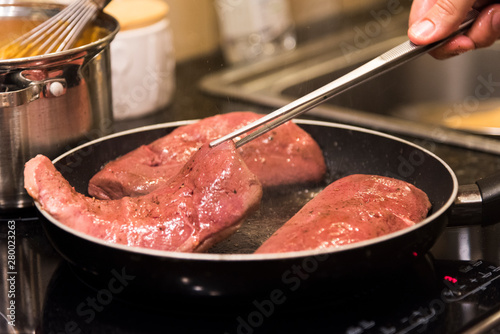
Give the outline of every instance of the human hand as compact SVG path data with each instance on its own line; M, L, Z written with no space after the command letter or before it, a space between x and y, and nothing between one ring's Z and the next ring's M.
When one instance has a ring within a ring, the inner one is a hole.
M437 59L444 59L472 50L489 46L500 38L500 4L495 4L496 1L486 0L414 0L412 6L410 14L408 36L412 42L419 45L432 43L445 38L458 29L459 26L466 16L469 11L473 8L480 10L480 14L469 30L463 35L456 36L446 43L438 48L429 53Z

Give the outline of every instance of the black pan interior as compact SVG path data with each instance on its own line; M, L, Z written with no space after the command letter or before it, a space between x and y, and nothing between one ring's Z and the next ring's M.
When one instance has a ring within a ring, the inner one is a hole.
M212 248L210 253L251 253L267 238L316 194L333 181L344 176L357 173L374 174L394 177L412 183L427 193L432 203L431 214L442 208L450 198L454 188L452 173L440 159L420 148L391 137L359 129L318 122L304 122L298 121L299 125L314 137L323 150L328 168L328 174L323 183L319 184L298 185L293 187L282 187L265 190L261 208L249 218L238 232L230 238ZM56 166L75 189L80 192L86 194L88 181L105 163L171 132L174 128L170 126L160 128L150 129L117 136L103 141L99 141L75 151L56 162Z

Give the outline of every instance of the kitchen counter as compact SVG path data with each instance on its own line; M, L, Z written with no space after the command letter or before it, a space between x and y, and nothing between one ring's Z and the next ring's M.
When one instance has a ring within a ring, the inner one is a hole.
M82 319L76 309L79 304L94 299L96 292L78 280L61 258L52 248L36 218L34 210L25 210L5 213L1 215L0 234L2 241L6 240L8 226L7 222L15 222L17 248L16 315L16 330L22 333L59 333L64 330L68 333L86 332L85 329L95 330L93 326L99 323L102 333L125 333L155 332L160 327L153 327L152 317L162 314L155 311L142 316L122 311L124 306L116 307L114 314L111 306L105 308L102 315L111 315L108 319L90 323L74 321ZM188 61L177 65L176 74L176 82L177 86L173 101L168 107L144 118L114 123L115 132L146 125L182 120L204 118L215 114L246 110L262 113L270 112L271 108L228 98L212 97L201 92L198 87L199 81L205 76L225 68L221 54L213 54ZM470 183L479 178L500 170L500 156L478 152L417 139L407 138L429 149L445 160L456 173L461 184ZM457 241L465 235L471 239L473 243L481 243L487 235L500 235L498 224L487 228L455 228L447 230L442 239L451 242ZM460 247L448 251L438 242L435 248L442 257L458 258L462 260L479 259L486 259L500 263L497 248L485 249L479 253L463 253L464 249ZM184 324L180 320L170 324L173 332L182 332ZM3 257L0 273L3 277L8 277L6 265L7 261ZM9 334L11 329L0 319L0 332ZM0 294L0 303L5 303L7 290L1 289ZM64 296L74 296L67 300ZM119 329L113 322L119 323Z

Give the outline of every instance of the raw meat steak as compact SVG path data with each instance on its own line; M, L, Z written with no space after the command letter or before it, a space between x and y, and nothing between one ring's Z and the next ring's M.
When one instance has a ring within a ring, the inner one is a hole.
M142 146L109 163L90 180L88 191L90 195L102 199L116 199L126 196L137 196L146 194L161 186L184 165L193 152L197 150L202 144L215 140L263 116L249 112L235 112L206 118L195 123L177 128L169 134L147 145ZM326 171L326 165L320 148L311 136L294 123L288 122L238 149L243 159L251 171L256 174L264 187L298 183L317 182L321 180Z
M327 187L307 204L257 249L255 253L273 253L297 251L340 246L370 239L412 226L425 218L431 205L427 196L423 191L406 182L392 178L379 176L358 174L345 177L334 182Z
M233 233L241 224L246 215L258 207L262 194L261 184L245 165L232 143L226 142L212 149L205 145L196 152L179 173L161 187L147 195L133 198L127 197L117 200L100 200L77 193L56 169L48 158L40 155L27 162L25 169L25 187L30 195L41 204L42 208L63 224L89 235L113 243L163 250L188 252L195 251L204 251L217 242Z

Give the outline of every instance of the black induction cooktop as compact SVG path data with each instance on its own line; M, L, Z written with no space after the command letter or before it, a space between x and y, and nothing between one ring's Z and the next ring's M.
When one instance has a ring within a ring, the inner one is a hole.
M267 295L247 297L201 298L145 295L137 300L123 300L116 286L110 287L105 280L99 283L89 280L57 254L46 239L36 214L33 210L26 210L21 214L2 214L0 221L2 267L0 271L4 284L0 294L0 333L229 333L343 333L347 334L378 333L452 333L472 332L494 333L500 316L500 264L486 248L496 237L496 227L448 228L433 249L407 265L372 273L342 281L332 281L332 288L327 291L315 291L273 299ZM464 259L468 254L481 254L490 259Z

